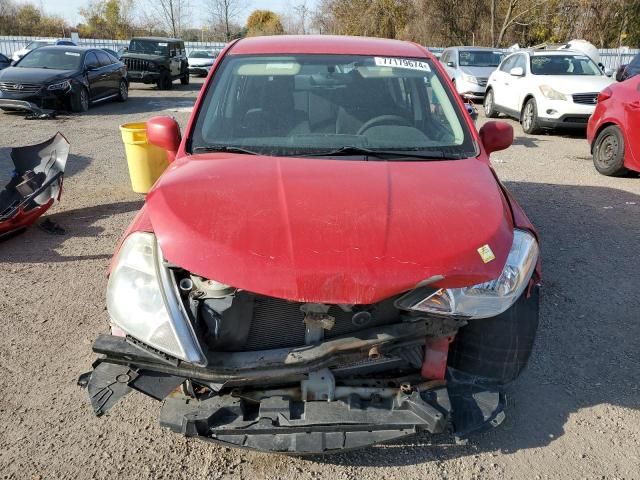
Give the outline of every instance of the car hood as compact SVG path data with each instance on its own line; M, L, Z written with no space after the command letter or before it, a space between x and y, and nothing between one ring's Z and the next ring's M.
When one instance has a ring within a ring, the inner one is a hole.
M213 65L216 59L212 58L188 58L188 65L191 66L208 66Z
M540 85L548 85L560 92L566 94L589 93L600 92L606 87L615 82L615 80L609 77L603 76L555 75L544 76L532 77L538 79L537 83Z
M0 71L0 81L3 82L28 83L43 84L52 83L58 80L62 80L73 75L72 71L37 68L30 68L10 67Z
M126 53L121 56L120 60L123 61L127 58L136 59L148 60L156 62L169 61L167 57L160 55L151 54L135 53Z
M147 197L147 209L152 226L166 260L195 274L259 294L299 301L346 304L370 304L411 289L421 282L443 275L439 285L452 287L475 284L499 277L512 243L513 227L507 204L489 167L477 159L423 162L370 162L320 159L303 159L217 154L207 154L181 158L167 170ZM496 259L485 263L477 249L489 245Z
M496 67L481 67L465 66L461 66L460 69L463 73L479 78L485 78L485 79L489 78L492 73L498 68Z

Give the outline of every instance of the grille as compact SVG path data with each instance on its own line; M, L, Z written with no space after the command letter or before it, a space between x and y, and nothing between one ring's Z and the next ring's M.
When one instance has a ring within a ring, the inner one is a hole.
M41 85L28 83L12 82L0 82L0 91L6 92L17 93L36 93L41 89Z
M573 94L572 96L574 103L589 105L595 105L597 102L598 93L583 93L579 94Z
M146 71L155 69L155 65L151 62L147 60L132 58L124 58L123 60L129 71Z
M249 351L298 346L305 345L305 332L304 315L300 308L302 303L288 301L271 297L254 296L253 316L247 340L242 350ZM329 310L328 314L335 318L335 325L331 330L325 331L325 339L343 335L377 326L395 323L400 321L398 312L393 305L393 299L377 304L346 312L340 307L332 305ZM364 325L357 325L352 322L352 317L359 310L368 310L371 314L371 320Z

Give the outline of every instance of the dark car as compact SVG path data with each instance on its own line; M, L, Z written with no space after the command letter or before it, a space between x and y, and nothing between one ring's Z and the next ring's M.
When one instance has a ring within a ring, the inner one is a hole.
M74 112L83 112L89 109L90 104L112 99L123 101L128 99L128 83L125 65L112 56L100 49L53 46L40 48L29 53L13 66L0 71L0 107L4 110L26 110L34 112L45 110L70 110Z
M189 75L188 64L184 42L178 39L154 37L141 37L132 39L126 52L121 56L121 60L125 63L128 69L129 81L157 85L158 89L167 90L171 89L173 80L179 79L183 85L189 84Z
M616 73L616 79L619 83L640 73L640 54L635 56L629 64L620 66Z
M102 50L106 52L112 56L118 59L120 58L120 54L119 54L115 51L111 49L106 48L102 48Z
M4 55L0 53L0 70L4 69L10 66L11 62L11 60L7 57Z

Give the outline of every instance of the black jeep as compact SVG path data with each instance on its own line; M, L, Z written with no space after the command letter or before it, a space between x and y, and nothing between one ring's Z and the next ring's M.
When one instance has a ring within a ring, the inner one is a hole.
M128 81L148 84L155 83L160 90L171 90L173 80L180 79L183 85L189 84L188 62L183 40L176 39L153 37L139 37L131 39L128 49L121 57L121 61L125 63L128 69Z

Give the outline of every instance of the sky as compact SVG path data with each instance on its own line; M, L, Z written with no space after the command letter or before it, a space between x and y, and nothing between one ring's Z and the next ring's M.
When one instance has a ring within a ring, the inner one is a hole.
M34 3L41 5L45 12L62 16L73 25L79 23L82 19L78 12L80 8L84 7L89 3L88 0L36 0ZM290 4L294 2L290 0L248 0L248 5L239 23L244 23L248 15L255 9L266 9L275 11L279 13L285 12ZM193 12L192 18L196 19L196 27L200 26L197 19L202 19L204 15L199 15L198 12L204 12L207 10L203 7L205 0L191 0L191 5ZM315 0L307 0L309 6L315 4ZM140 0L135 3L139 3L144 0Z

